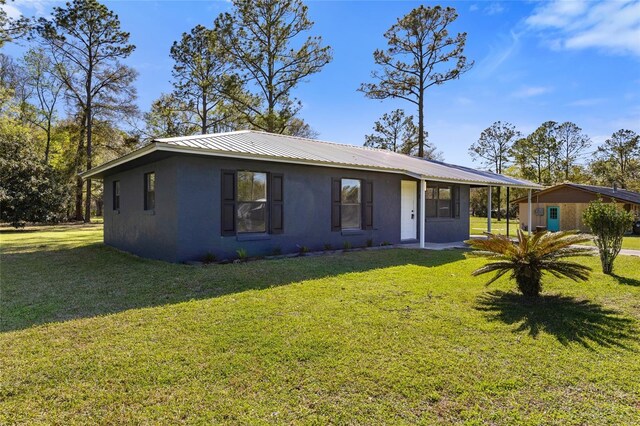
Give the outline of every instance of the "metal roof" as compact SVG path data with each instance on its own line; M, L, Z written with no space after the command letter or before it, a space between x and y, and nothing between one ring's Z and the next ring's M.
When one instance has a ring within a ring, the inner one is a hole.
M279 162L392 172L423 179L483 185L508 186L526 188L542 188L538 184L497 174L435 161L426 160L384 150L256 131L245 130L232 132L169 138L154 139L151 144L121 158L102 165L83 173L82 177L103 176L107 170L154 151L164 151Z

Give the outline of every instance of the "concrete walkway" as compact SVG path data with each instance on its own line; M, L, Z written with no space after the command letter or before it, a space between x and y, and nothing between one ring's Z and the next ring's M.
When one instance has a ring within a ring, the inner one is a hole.
M436 250L459 249L467 249L470 247L462 241L446 243L425 243L425 250ZM621 249L620 254L625 255L631 256L640 257L640 250L630 249ZM408 243L406 244L400 244L395 246L399 248L418 249L420 248L419 243ZM576 247L587 247L591 248L595 251L597 251L597 247L591 246L580 245L576 245ZM486 238L481 235L474 235L470 237L471 239L480 238Z
M429 250L436 250L459 249L465 249L470 247L462 241L457 242L445 243L425 243L424 249ZM398 248L419 249L421 244L417 243L408 243L406 244L401 244L397 245Z
M624 255L640 257L640 250L630 249L621 249L619 255ZM576 245L576 247L587 247L591 248L595 251L597 252L597 247L581 245Z

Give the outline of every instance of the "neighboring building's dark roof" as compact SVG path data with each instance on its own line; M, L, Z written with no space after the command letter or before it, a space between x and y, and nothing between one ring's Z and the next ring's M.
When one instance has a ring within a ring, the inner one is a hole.
M552 192L563 187L569 187L584 191L602 195L603 199L613 198L617 200L636 204L640 204L640 193L618 188L614 190L613 187L608 187L570 183L565 183L550 187L533 194L533 196L545 194ZM526 202L528 197L522 197L511 202L513 203ZM565 202L571 202L569 199Z
M612 187L607 187L588 185L569 183L565 184L568 186L603 195L603 197L609 197L614 198L636 204L640 204L640 193L618 188L614 190Z
M388 151L277 134L247 130L206 135L156 139L150 144L120 159L104 164L82 174L83 177L100 177L108 170L155 151L166 151L180 153L281 162L287 163L383 171L403 174L421 179L482 185L507 186L525 188L542 188L538 184L497 174L439 162L426 160Z

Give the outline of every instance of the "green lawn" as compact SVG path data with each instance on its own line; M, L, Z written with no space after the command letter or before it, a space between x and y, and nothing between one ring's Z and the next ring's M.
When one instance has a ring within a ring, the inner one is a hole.
M475 217L471 216L470 219L470 235L482 235L487 229L487 217ZM499 221L495 218L492 218L492 233L506 234L506 221L504 218ZM517 230L521 223L516 219L511 219L510 224L509 235L513 236L517 236Z
M470 217L470 235L482 235L487 229L487 217ZM640 250L640 235L630 235L624 237L622 247L625 249L631 249ZM492 217L492 232L495 233L506 234L506 222L505 218L500 221ZM515 237L517 236L517 230L520 225L519 220L510 220L510 226L509 235ZM591 242L584 244L588 245L595 245Z
M623 241L622 246L623 249L627 249L640 250L640 235L630 235L623 237ZM588 242L584 244L593 246L596 245L592 242Z
M486 277L471 278L469 273L484 262L458 250L435 252L401 249L353 252L347 254L197 267L142 260L102 245L99 226L42 228L33 232L1 232L0 424L26 423L63 424L171 424L175 423L380 424L640 424L640 258L619 256L615 276L605 276L596 271L589 283L575 283L565 279L547 278L544 297L534 305L513 294L506 278L485 288ZM597 268L596 257L581 260Z

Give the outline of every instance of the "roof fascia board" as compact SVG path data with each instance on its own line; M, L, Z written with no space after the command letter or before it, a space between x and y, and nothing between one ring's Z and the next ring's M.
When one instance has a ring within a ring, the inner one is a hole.
M97 167L78 174L81 178L85 179L90 178L102 172L112 168L123 164L151 153L158 150L157 143L151 143L139 149L121 157L103 164Z

